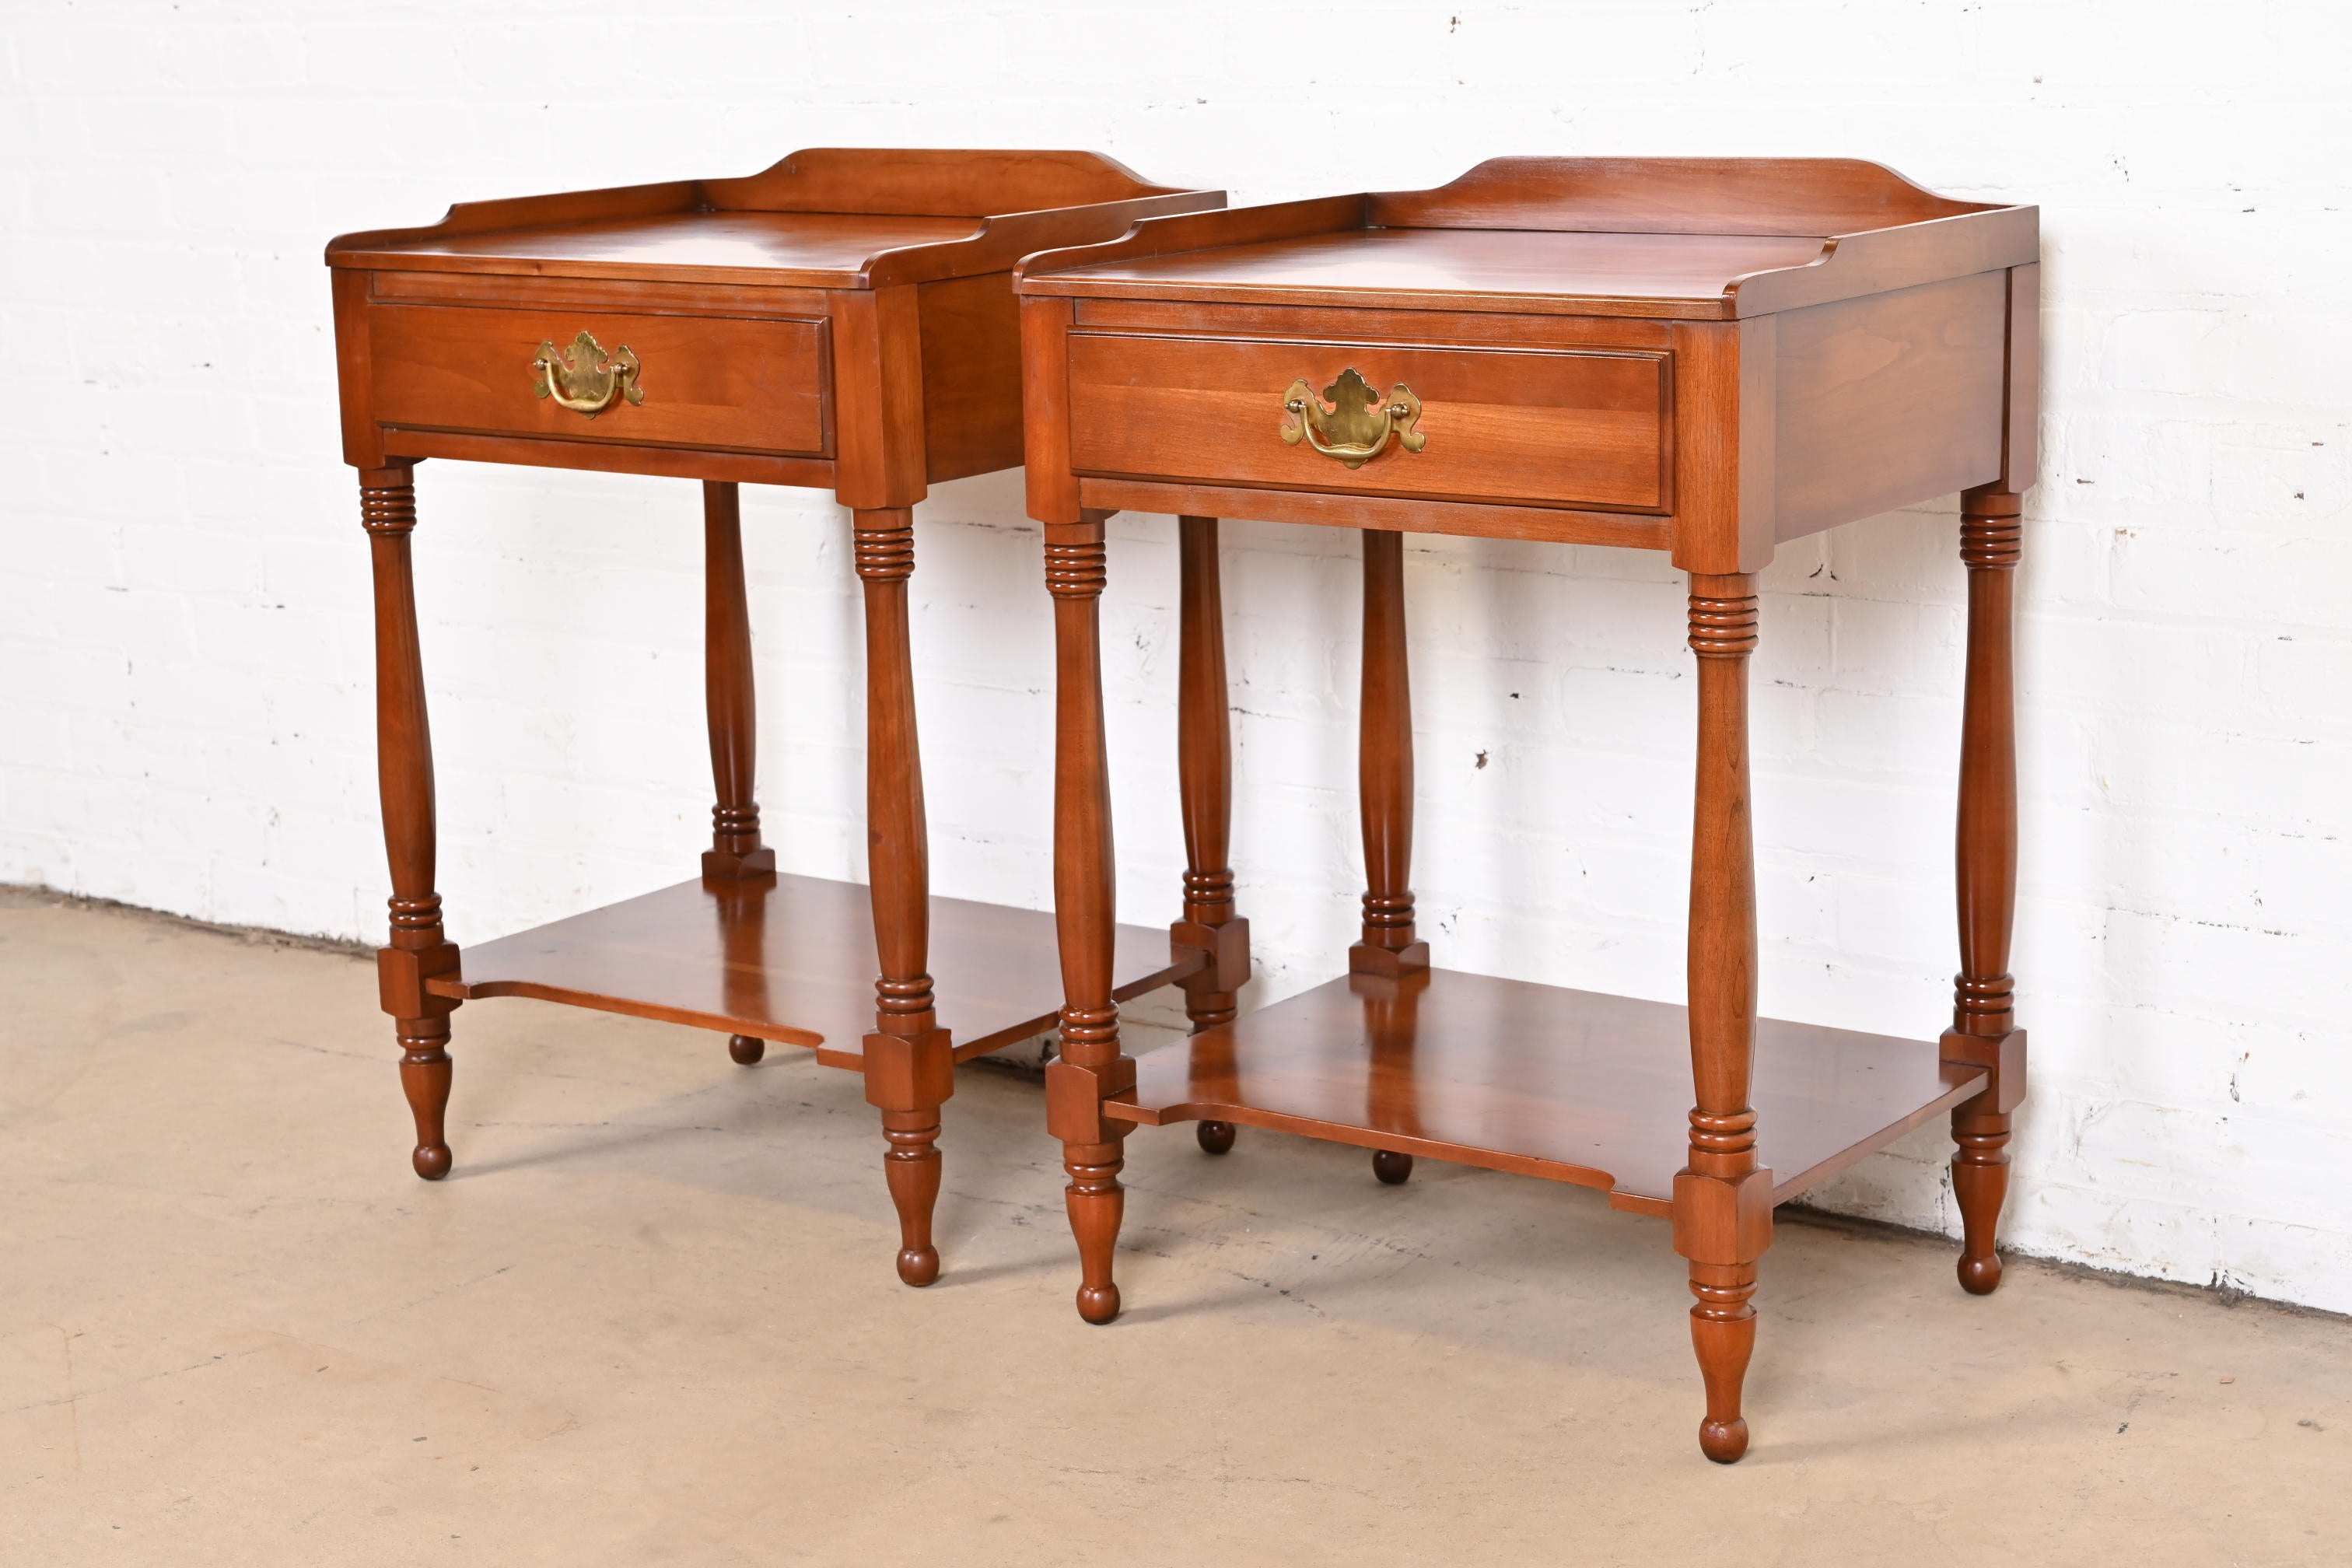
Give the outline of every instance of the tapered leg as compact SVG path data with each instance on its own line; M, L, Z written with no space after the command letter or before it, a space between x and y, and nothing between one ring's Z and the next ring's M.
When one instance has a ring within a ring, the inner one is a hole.
M1757 1263L1771 1238L1771 1173L1756 1163L1756 1114L1749 1103L1756 995L1757 937L1747 726L1747 661L1758 639L1753 576L1694 574L1691 579L1688 637L1698 665L1698 731L1687 963L1689 1020L1696 1104L1690 1114L1687 1164L1675 1180L1673 1215L1676 1251L1689 1261L1692 1337L1707 1394L1699 1447L1709 1459L1728 1464L1745 1454L1748 1438L1740 1394L1753 1343Z
M1125 1126L1105 1116L1103 1100L1134 1087L1135 1062L1122 1054L1113 982L1115 879L1101 686L1098 612L1106 569L1101 514L1090 514L1085 522L1046 525L1046 578L1054 600L1057 662L1054 898L1066 1002L1060 1015L1061 1056L1046 1068L1048 1129L1064 1145L1066 1208L1082 1264L1077 1311L1088 1323L1107 1323L1118 1315L1121 1299L1113 1277L1113 1258L1125 1197L1119 1182Z
M747 881L772 876L774 853L761 843L761 816L755 796L756 756L756 711L751 637L740 532L739 487L731 482L706 481L704 487L706 574L706 707L715 797L711 847L702 858L703 876L709 881Z
M1183 880L1183 915L1171 930L1173 943L1202 952L1204 965L1182 980L1187 1015L1195 1031L1233 1021L1237 1012L1237 991L1249 976L1248 921L1234 913L1234 874L1229 862L1231 801L1231 740L1216 518L1180 517L1179 769L1181 800L1188 863ZM1230 1122L1205 1121L1196 1124L1196 1139L1203 1152L1220 1155L1234 1148L1238 1130Z
M855 559L864 589L868 671L868 793L869 883L881 973L877 981L877 1027L864 1041L867 1100L884 1112L887 1178L903 1234L897 1270L904 1283L923 1287L937 1279L940 1260L931 1238L931 1216L940 1180L939 1110L953 1090L953 1061L949 1032L938 1026L928 960L928 847L909 649L908 581L913 567L911 513L907 508L858 510L854 530Z
M706 584L706 708L714 789L711 847L701 856L705 882L725 883L760 880L773 876L773 851L763 845L756 796L756 713L749 616L740 534L739 486L731 482L704 482ZM740 1065L755 1065L764 1057L764 1040L750 1036L730 1036L730 1058Z
M1175 944L1204 952L1208 963L1182 982L1188 1016L1196 1030L1232 1021L1236 1013L1236 992L1249 976L1248 922L1234 913L1234 873L1229 863L1231 802L1231 743L1216 518L1180 517L1179 771L1181 801L1188 863L1183 880L1183 917L1171 931Z
M1392 977L1429 967L1428 946L1416 939L1410 872L1413 816L1413 762L1402 579L1402 535L1390 531L1364 530L1362 536L1363 647L1360 713L1360 814L1367 878L1360 940L1349 949L1350 972Z
M444 937L440 897L435 889L436 847L433 763L415 603L411 538L415 521L412 467L402 466L362 472L362 522L370 541L374 595L379 781L384 837L393 888L389 944L378 952L381 1002L394 1019L402 1055L399 1076L415 1123L413 1167L423 1179L439 1180L452 1168L444 1123L451 1080L449 1016L458 1003L427 991L428 980L458 969L458 950Z
M2021 496L1971 491L1963 500L1960 547L1969 582L1968 638L1956 853L1961 972L1956 976L1953 1025L1942 1041L1944 1058L1987 1067L1992 1078L1986 1089L1953 1110L1952 1182L1965 1232L1957 1274L1963 1288L1974 1295L1992 1292L2002 1279L1995 1236L2007 1189L2011 1115L2025 1092L2024 1031L2016 1027L2009 962L2015 901L2017 827L2012 658L2013 581L2021 544Z

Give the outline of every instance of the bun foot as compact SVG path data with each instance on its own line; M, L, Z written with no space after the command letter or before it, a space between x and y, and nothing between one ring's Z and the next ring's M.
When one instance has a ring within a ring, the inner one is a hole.
M1119 1291L1115 1283L1098 1286L1082 1286L1076 1293L1077 1310L1082 1319L1089 1323L1098 1325L1108 1324L1118 1316L1121 1306Z
M908 1286L919 1288L928 1286L936 1280L940 1273L940 1258L934 1246L903 1248L897 1258L897 1270L901 1281Z
M760 1038L740 1035L731 1035L729 1040L729 1053L732 1060L740 1066L757 1065L764 1057L765 1042Z
M1375 1175L1383 1184L1399 1185L1408 1182L1413 1168L1413 1158L1409 1154L1389 1150L1378 1150L1373 1152L1372 1164Z
M1213 1155L1221 1155L1232 1151L1236 1142L1237 1129L1234 1123L1205 1119L1196 1123L1196 1138L1201 1150Z
M452 1155L446 1145L418 1145L414 1151L412 1159L413 1166L417 1176L427 1181L437 1181L446 1177L452 1166Z
M2002 1279L2002 1265L2000 1258L1997 1253L1979 1257L1962 1256L1958 1262L1957 1273L1959 1284L1969 1293L1979 1296L1990 1295L1998 1288Z
M1706 1419L1701 1424L1699 1437L1700 1447L1705 1457L1716 1463L1727 1465L1735 1462L1744 1456L1748 1445L1748 1428L1744 1417L1735 1417L1727 1421Z

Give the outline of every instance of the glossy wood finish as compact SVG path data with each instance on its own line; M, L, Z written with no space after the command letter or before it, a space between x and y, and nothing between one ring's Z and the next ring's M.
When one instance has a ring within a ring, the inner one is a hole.
M1756 1010L1757 932L1748 746L1747 661L1758 640L1758 605L1751 577L1692 575L1687 640L1698 664L1698 717L1687 960L1689 1044L1696 1104L1689 1110L1687 1162L1675 1180L1675 1241L1690 1266L1692 1333L1707 1394L1707 1414L1700 1431L1701 1450L1717 1462L1732 1463L1747 1450L1748 1428L1740 1414L1740 1390L1753 1346L1756 1263L1771 1238L1772 1178L1756 1153L1758 1114L1750 1100Z
M856 287L871 258L892 250L965 240L979 232L973 218L887 215L693 211L639 216L618 216L470 234L441 234L372 246L363 253L370 263L432 270L474 270L488 263L527 263L534 273L555 276L667 278L680 271L740 277L744 283L818 288Z
M703 877L726 882L773 876L774 851L764 845L755 792L757 743L755 688L749 610L740 534L740 489L732 483L708 480L703 486L705 508L705 694L715 799L712 814L712 846L702 857Z
M1144 284L1153 299L1193 298L1203 301L1358 306L1374 301L1398 309L1540 309L1564 296L1615 306L1611 313L1720 319L1730 282L1749 274L1810 265L1822 255L1821 237L1366 228L1098 265L1064 286L1068 292L1127 297Z
M1402 540L1401 534L1367 531L1362 536L1363 645L1360 675L1359 758L1360 823L1368 888L1362 896L1360 936L1348 953L1350 972L1392 977L1429 966L1428 946L1417 939L1410 872L1413 816L1413 760L1402 575Z
M1042 520L1125 508L1667 549L1683 570L1715 574L1760 571L1777 542L1998 479L2019 387L2000 384L2018 273L2036 261L2036 210L1950 201L1858 161L1503 159L1433 192L1366 195L1148 220L1117 241L1029 258L1016 274L1031 317L1060 304L1068 337L1055 374L1068 492L1036 510ZM1274 438L1282 387L1358 365L1382 385L1406 379L1424 402L1423 454L1389 453L1352 471ZM1552 384L1509 404L1486 367L1538 345L1595 352L1550 362ZM1452 227L1452 216L1509 193L1496 217ZM1653 201L1631 190L1644 169L1674 194ZM1665 349L1665 385L1631 379ZM1688 232L1665 229L1675 214L1699 215ZM1444 452L1476 452L1465 473ZM1332 490L1376 504L1331 504Z
M563 440L718 448L806 457L829 457L824 320L742 321L572 309L556 324L546 309L512 310L386 304L376 307L371 325L378 416L387 424L413 430L454 430ZM533 355L551 336L561 349L580 331L590 331L607 351L625 344L644 362L642 405L620 402L591 421L534 394Z
M1508 350L1082 333L1070 343L1072 466L1083 475L1295 485L1352 493L1662 510L1668 501L1667 363L1664 353ZM1352 470L1325 459L1310 469L1272 435L1264 387L1305 377L1319 391L1350 367L1381 391L1401 383L1446 413L1423 453Z
M1180 517L1179 787L1187 857L1181 919L1171 930L1173 943L1203 952L1208 961L1186 981L1186 1014L1195 1029L1231 1021L1237 1008L1237 993L1250 976L1248 921L1235 912L1229 850L1231 807L1231 745L1216 518ZM1230 1131L1207 1136L1203 1149L1223 1153L1233 1142Z
M440 897L435 888L437 839L431 743L415 599L411 537L416 521L412 468L402 465L361 474L362 523L369 539L374 589L379 779L385 844L394 891L389 901L389 944L378 952L381 1003L394 1018L401 1055L400 1078L416 1127L412 1165L420 1178L440 1180L452 1166L443 1122L453 1074L447 1046L453 1003L428 992L429 982L456 969L459 953L443 934Z
M1679 1173L1687 1166L1691 1013L1683 1006L1433 968L1396 981L1351 973L1137 1058L1135 1089L1107 1107L1114 1121L1156 1126L1188 1121L1221 1121L1563 1182L1608 1193L1612 1208L1670 1216ZM1785 1203L1982 1090L1987 1069L1941 1060L1935 1043L1772 1020L1756 1022L1750 1094L1759 1164L1772 1172L1771 1201Z
M1969 582L1968 639L1956 859L1961 967L1955 980L1954 1014L1945 1054L1990 1068L1993 1080L1984 1091L1953 1111L1952 1184L1965 1234L1957 1274L1964 1289L1980 1296L1997 1289L2002 1273L1994 1238L2007 1187L2011 1115L2023 1092L2025 1035L2015 1024L2014 982L2008 966L2016 894L2017 816L2012 657L2013 578L2021 550L2021 497L1987 490L1964 499L1959 543Z
M937 1142L955 1061L1034 1034L1052 1020L1055 983L1047 916L930 899L908 634L914 508L929 483L1020 461L1019 339L1009 269L1028 250L1110 238L1141 217L1222 205L1222 194L1155 185L1092 153L815 150L746 179L693 181L460 205L430 227L349 235L331 244L344 457L359 469L377 578L380 741L394 931L379 963L417 1128L419 1174L446 1173L448 1014L463 999L526 994L722 1030L733 1061L757 1064L771 1039L813 1046L823 1061L859 1070L884 1125L884 1175L900 1220L899 1278L926 1285L940 1270L929 1226L941 1171ZM439 457L693 478L704 485L706 693L716 805L700 881L473 948L464 961L443 936L433 880L432 774L408 551L414 461ZM777 877L756 801L756 705L738 487L748 480L828 488L855 515L851 544L866 610L869 888ZM567 349L585 331L607 355L629 349L642 400L614 400L592 415L548 397L540 344ZM1120 994L1190 977L1205 955L1127 930L1107 941L1111 987ZM969 994L941 1005L933 971Z
M1027 258L1020 268L1030 508L1054 538L1094 539L1114 508L1363 530L1365 646L1359 775L1366 863L1365 923L1346 977L1132 1061L1119 1055L1098 952L1112 901L1093 611L1057 614L1062 710L1056 865L1066 978L1094 1042L1055 1111L1077 1177L1116 1190L1115 1124L1196 1120L1204 1150L1231 1149L1235 1125L1268 1126L1372 1148L1379 1179L1402 1183L1421 1154L1605 1188L1617 1205L1669 1217L1695 1300L1689 1324L1706 1392L1701 1452L1729 1463L1748 1447L1742 1386L1755 1341L1754 1293L1776 1206L1937 1114L1953 1113L1965 1286L1990 1289L2010 1119L2025 1086L2007 966L2016 836L2009 631L2018 496L2032 482L2036 212L1937 196L1874 164L1841 160L1498 159L1435 191L1360 195L1147 220L1115 241ZM1406 531L1658 549L1687 574L1696 725L1686 1009L1427 969L1408 885L1413 791L1402 564ZM1758 931L1748 766L1748 666L1759 632L1756 579L1780 541L1959 490L1968 490L1963 532L1971 602L1959 836L1962 962L1953 1027L1936 1045L1757 1020ZM1421 450L1392 444L1352 468L1280 437L1290 384L1327 384L1344 367L1419 397ZM1087 1316L1115 1309L1116 1202L1073 1201Z
M1064 1143L1066 1205L1082 1263L1076 1306L1084 1321L1100 1325L1116 1318L1121 1305L1110 1262L1124 1208L1122 1126L1106 1117L1104 1101L1133 1087L1133 1061L1121 1053L1111 945L1117 897L1100 671L1099 598L1105 584L1106 554L1100 520L1046 527L1045 572L1055 620L1057 658L1055 874L1055 919L1065 997L1060 1017L1061 1056L1046 1071L1048 1131Z
M902 508L858 511L853 534L856 566L864 592L868 672L867 803L869 879L880 971L875 984L877 1026L865 1040L868 1099L882 1110L889 1146L885 1170L903 1229L898 1268L904 1283L925 1286L936 1278L940 1261L929 1238L930 1215L940 1183L939 1107L952 1092L953 1055L950 1034L939 1026L932 975L927 970L929 944L927 827L918 748L908 626L908 581L915 563L911 513Z

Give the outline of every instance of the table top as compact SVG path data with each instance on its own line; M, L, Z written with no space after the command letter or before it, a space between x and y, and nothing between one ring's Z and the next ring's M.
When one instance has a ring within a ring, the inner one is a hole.
M348 234L330 243L330 267L832 289L869 289L1006 270L1030 251L1105 239L1141 218L1222 206L1223 193L1152 184L1100 154L1076 152L889 149L816 149L795 153L758 174L460 204L432 226Z
M424 269L473 269L479 261L514 262L514 270L619 276L647 269L754 270L772 281L817 287L851 287L881 254L903 247L969 239L982 232L981 219L927 216L697 211L599 219L465 234L431 232L369 247L377 265Z
M1809 264L1825 255L1829 237L1554 232L1492 229L1395 228L1354 230L1099 264L1055 275L1073 291L1110 291L1124 284L1149 284L1154 297L1178 297L1179 289L1200 297L1277 301L1347 289L1392 296L1453 296L1446 303L1476 307L1482 295L1519 300L1565 295L1666 306L1684 301L1717 300L1746 275Z
M2038 215L2034 207L1942 197L1874 163L1829 159L1529 158L1491 159L1446 185L1418 192L1369 193L1146 220L1118 239L1027 257L1017 275L1024 294L1379 309L1460 310L1694 320L1735 320L2032 263L2038 257Z

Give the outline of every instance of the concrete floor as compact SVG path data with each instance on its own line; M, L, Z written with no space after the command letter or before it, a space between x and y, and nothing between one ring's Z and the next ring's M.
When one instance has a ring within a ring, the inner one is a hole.
M1995 1298L1963 1296L1941 1243L1822 1224L1785 1224L1765 1266L1748 1458L1727 1470L1701 1460L1682 1274L1659 1222L1609 1213L1597 1194L1425 1163L1405 1188L1380 1186L1361 1152L1246 1130L1232 1156L1204 1158L1183 1129L1132 1138L1120 1323L1091 1330L1070 1309L1075 1268L1037 1088L1004 1071L966 1069L949 1110L940 1284L922 1293L897 1285L877 1129L856 1080L787 1047L739 1069L718 1037L521 1001L472 1005L457 1016L453 1178L420 1184L369 968L356 958L0 890L0 1560L12 1564L931 1563L1864 1564L2343 1563L2352 1499L2352 1324L2013 1264Z

